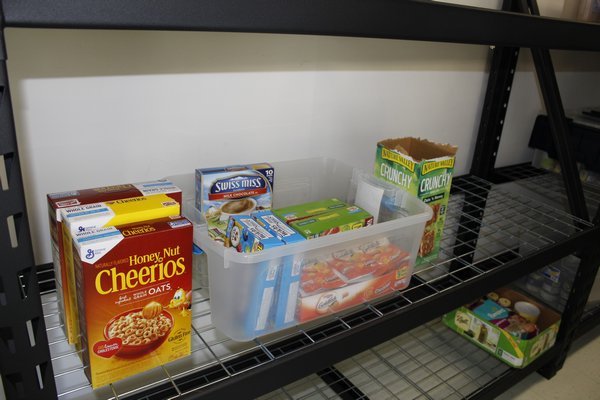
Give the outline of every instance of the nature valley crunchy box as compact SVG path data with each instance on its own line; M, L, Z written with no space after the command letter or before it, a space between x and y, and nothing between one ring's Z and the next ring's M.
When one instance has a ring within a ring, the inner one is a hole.
M407 137L396 139L389 139L379 142L377 146L375 166L375 176L382 178L403 188L410 193L416 196L433 209L433 217L426 224L415 266L436 259L439 251L439 247L444 225L452 178L457 147L446 144L440 144L417 138Z
M191 342L192 239L192 224L183 217L171 217L116 227L101 228L75 234L73 241L82 354L85 371L94 389L134 374L153 368L190 354Z
M182 197L181 190L169 180L157 180L130 184L123 184L47 194L51 245L57 290L57 297L60 311L59 315L65 325L65 334L68 325L65 319L65 310L70 307L68 300L68 289L65 283L67 278L65 269L61 268L61 260L64 256L61 209L71 207L106 201L159 194L166 194L176 202L181 203Z

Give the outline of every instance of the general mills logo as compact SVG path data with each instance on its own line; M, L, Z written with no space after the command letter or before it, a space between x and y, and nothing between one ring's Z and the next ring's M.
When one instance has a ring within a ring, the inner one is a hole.
M89 259L93 259L95 254L94 255L94 250L90 249L88 249L86 254L85 257L85 258L89 260Z

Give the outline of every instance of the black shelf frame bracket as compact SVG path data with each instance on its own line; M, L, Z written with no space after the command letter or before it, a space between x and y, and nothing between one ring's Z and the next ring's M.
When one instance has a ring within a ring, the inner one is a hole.
M541 375L547 378L553 377L563 366L568 353L574 340L577 336L579 328L581 324L587 302L593 286L600 264L600 250L596 243L585 247L581 254L581 260L576 274L574 280L568 300L562 315L561 323L557 339L557 345L560 347L556 357L545 365L539 371Z
M590 220L580 179L572 146L569 140L570 130L565 114L551 57L548 48L532 47L531 51L539 83L549 120L550 131L558 155L571 213L577 217L586 220ZM536 0L519 0L520 12L540 15Z
M495 46L491 48L492 56L488 81L472 163L470 173L489 181L493 174L501 137L509 101L520 48L516 47ZM515 0L504 0L502 9L508 11L514 11L518 9Z
M488 181L493 174L512 86L520 49L516 47L491 46L492 55L489 76L482 111L470 173ZM455 249L455 255L465 254L463 247L475 248L478 240L480 225L485 207L487 194L466 199L460 226L456 235L463 245ZM502 11L519 11L515 0L503 0ZM461 257L461 261L469 263L473 261L473 252ZM460 268L458 260L451 268ZM476 217L473 213L477 213Z
M4 171L0 191L0 251L2 262L0 269L0 372L5 393L8 399L24 398L29 399L56 399L56 387L50 355L38 283L37 270L34 259L26 207L9 86L5 45L4 26L0 26L0 154ZM0 16L0 25L5 20Z
M40 0L3 0L6 26L15 27L88 29L126 29L245 32L322 35L363 37L527 47L543 45L550 48L600 51L600 44L596 39L598 27L593 24L526 15L517 13L431 1L413 0L327 0L287 0L284 5L278 0L154 0L150 2L142 0L55 0L51 2Z

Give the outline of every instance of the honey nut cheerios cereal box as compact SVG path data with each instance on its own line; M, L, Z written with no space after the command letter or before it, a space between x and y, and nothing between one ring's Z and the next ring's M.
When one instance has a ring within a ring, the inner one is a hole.
M66 335L68 327L73 325L67 323L65 314L70 305L68 297L68 289L66 281L66 270L61 267L64 252L61 209L69 207L77 206L106 201L159 194L164 194L181 204L182 196L181 190L170 181L165 179L129 184L123 184L92 188L51 193L47 194L51 247L57 290L56 290L59 307L59 315L64 325Z
M155 195L134 197L125 199L120 199L65 208L60 210L62 220L63 254L61 261L61 268L64 272L65 278L63 282L65 293L64 324L68 342L77 346L78 342L77 300L75 284L75 275L73 271L72 237L77 233L102 227L119 225L165 217L180 215L180 204L164 193Z
M115 227L107 227L78 233L73 236L74 261L78 299L79 325L84 370L94 389L101 386L172 361L190 354L191 346L192 260L192 225L186 218L178 216L158 219Z

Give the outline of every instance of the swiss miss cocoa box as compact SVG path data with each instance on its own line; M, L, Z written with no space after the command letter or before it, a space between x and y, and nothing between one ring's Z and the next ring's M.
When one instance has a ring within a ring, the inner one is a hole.
M435 260L437 258L446 215L446 210L449 197L457 147L452 145L435 143L424 139L409 137L394 139L389 139L379 142L377 146L374 175L399 186L420 199L431 207L433 211L433 216L426 224L424 233L420 245L415 265Z
M159 194L165 194L181 204L182 196L181 190L170 181L166 180L151 181L129 184L124 184L61 192L51 193L47 195L49 218L49 223L54 270L57 289L57 295L60 311L59 315L64 324L65 312L65 307L68 307L68 294L66 284L67 279L65 270L61 268L62 263L61 259L64 260L64 249L63 242L61 209L68 207L83 205L100 202Z
M255 211L272 209L272 196L274 180L274 169L269 163L259 163L244 165L233 165L215 168L204 168L195 170L195 206L206 218L209 236L216 241L224 242L226 238L226 233L230 216L249 215Z
M106 227L78 233L73 237L74 260L77 286L81 353L85 371L93 387L96 388L169 362L190 354L191 344L192 239L192 224L182 216L159 219L115 227Z

